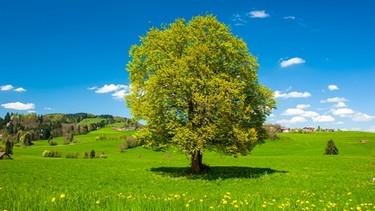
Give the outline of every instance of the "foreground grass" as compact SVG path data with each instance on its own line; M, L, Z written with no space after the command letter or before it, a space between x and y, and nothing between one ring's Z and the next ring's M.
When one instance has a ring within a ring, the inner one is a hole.
M186 156L171 149L166 152L151 152L140 147L121 153L118 147L125 132L114 131L108 128L75 138L79 140L77 144L50 146L44 141L36 142L34 146L23 148L15 148L14 160L0 160L0 209L7 210L181 210L185 209L196 210L218 209L223 210L365 210L375 210L375 183L371 182L375 174L375 133L345 132L310 134L280 134L280 140L270 141L263 145L256 147L251 156L236 158L228 157L210 152L204 154L203 161L211 166L211 172L206 174L190 174L188 170L189 161ZM108 159L87 159L45 158L40 155L46 149L54 149L64 152L77 152L82 154L93 149L98 152L106 152ZM333 139L339 150L339 155L333 156L322 155L328 139ZM104 140L95 141L99 135L108 137ZM362 139L368 139L369 143L358 143Z

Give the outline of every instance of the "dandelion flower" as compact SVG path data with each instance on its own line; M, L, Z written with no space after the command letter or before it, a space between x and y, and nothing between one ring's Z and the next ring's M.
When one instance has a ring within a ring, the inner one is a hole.
M239 207L236 203L236 205L234 205L234 208L238 208Z
M61 194L60 197L61 199L65 198L65 194Z
M184 205L188 208L189 206L189 204Z
M53 202L51 203L54 203L56 199L54 196L51 201Z
M98 200L97 199L96 204L100 204L100 200Z
M209 209L214 209L214 207L212 206L210 206Z
M267 208L265 207L268 205L264 204L262 206L263 208Z

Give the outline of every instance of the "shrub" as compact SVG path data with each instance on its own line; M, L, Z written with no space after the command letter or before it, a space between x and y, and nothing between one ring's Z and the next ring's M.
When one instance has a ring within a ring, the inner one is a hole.
M93 158L95 158L95 150L91 150L90 155L91 160Z
M78 158L79 155L78 152L69 152L66 154L66 158Z
M61 157L62 153L56 150L45 150L42 154L43 157Z
M100 155L100 158L107 158L107 156L103 151Z
M50 141L48 142L50 146L58 145L57 144L57 143L54 139L50 139L52 140L48 140Z
M119 148L121 152L125 152L128 147L127 143L124 139L119 146Z
M339 150L338 150L333 141L334 140L329 140L325 149L325 153L323 154L328 155L337 155Z
M87 152L85 152L83 158L87 158L85 159L89 158L89 153Z

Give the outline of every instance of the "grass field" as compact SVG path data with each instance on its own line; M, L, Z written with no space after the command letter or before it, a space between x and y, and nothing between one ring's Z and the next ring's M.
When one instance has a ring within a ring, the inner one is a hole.
M139 147L120 152L119 147L123 137L132 133L131 131L114 131L109 127L80 136L76 136L77 143L62 145L62 139L55 139L60 144L50 147L46 141L34 142L34 146L14 148L13 160L0 160L0 210L212 210L375 210L375 183L371 182L375 175L375 133L355 132L344 132L301 134L279 134L280 139L276 141L268 141L263 145L256 147L250 156L234 158L207 151L203 157L203 162L211 166L211 172L203 174L190 174L188 170L189 162L185 155L171 149L165 152L154 152ZM331 138L339 150L339 155L323 155L326 144ZM82 159L83 154L93 149L98 153L105 152L108 159ZM42 156L43 150L57 150L62 152L62 158L47 158ZM71 152L79 152L79 159L66 159L65 154ZM367 139L369 143L359 143L360 139ZM99 142L97 137L103 137Z

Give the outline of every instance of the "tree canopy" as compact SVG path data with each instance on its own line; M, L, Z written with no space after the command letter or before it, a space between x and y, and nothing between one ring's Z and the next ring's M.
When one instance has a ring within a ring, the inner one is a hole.
M248 155L256 145L262 143L267 136L262 126L264 121L276 104L271 90L258 82L257 75L258 64L256 58L249 52L245 42L232 34L230 28L216 19L213 15L195 16L188 22L183 19L179 19L168 25L162 25L160 29L152 27L145 36L140 36L140 44L132 46L129 53L132 60L128 61L127 68L131 84L131 93L125 97L127 105L135 119L146 121L146 127L136 134L138 140L150 149L161 150L173 145L191 157L192 172L200 172L206 168L202 163L202 156L205 151L211 150L230 155Z

